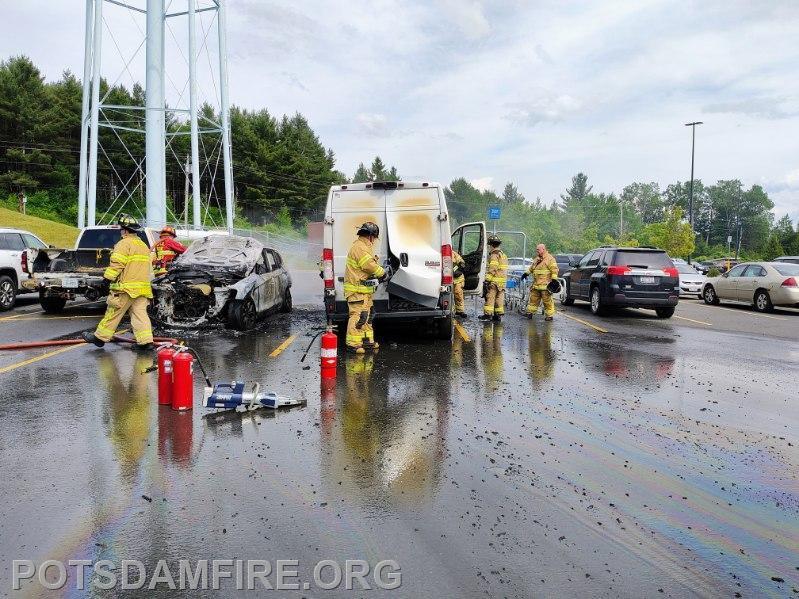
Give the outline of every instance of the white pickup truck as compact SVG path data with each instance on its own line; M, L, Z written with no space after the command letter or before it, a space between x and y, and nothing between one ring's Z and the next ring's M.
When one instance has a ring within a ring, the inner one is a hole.
M27 256L24 250L47 248L46 244L34 234L24 230L8 228L0 228L0 311L10 310L15 306L18 293L26 293L26 289L21 286L26 277L25 262Z
M59 313L69 300L73 300L80 294L90 301L98 300L106 293L103 272L108 265L111 252L114 246L121 238L121 228L117 225L85 227L79 235L73 250L53 249L27 250L27 270L29 277L21 285L31 291L38 291L41 306L46 313ZM158 232L154 229L144 228L137 234L151 249L158 240Z

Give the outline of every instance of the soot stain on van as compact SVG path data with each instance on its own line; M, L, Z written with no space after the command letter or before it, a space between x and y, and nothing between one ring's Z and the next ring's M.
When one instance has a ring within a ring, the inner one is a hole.
M428 245L432 245L433 235L433 227L432 216L428 214L401 214L397 220L397 228L402 242Z
M438 207L438 197L413 197L401 201L396 204L397 206L402 207Z

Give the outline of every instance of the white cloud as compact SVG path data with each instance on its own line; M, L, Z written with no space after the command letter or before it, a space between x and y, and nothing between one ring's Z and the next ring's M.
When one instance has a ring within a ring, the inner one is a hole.
M440 4L446 16L469 40L477 40L487 36L491 31L491 26L486 17L481 2L474 0L440 0Z
M384 137L389 134L388 127L388 121L385 115L381 114L365 113L361 113L356 116L356 121L358 124L361 132L369 136L380 137Z
M510 112L505 116L514 123L532 127L543 122L559 122L571 114L577 112L582 106L578 100L567 94L554 95L550 94L544 94L527 101L517 103L511 107Z
M488 191L493 190L493 177L483 177L470 180L470 184L474 187L480 191Z

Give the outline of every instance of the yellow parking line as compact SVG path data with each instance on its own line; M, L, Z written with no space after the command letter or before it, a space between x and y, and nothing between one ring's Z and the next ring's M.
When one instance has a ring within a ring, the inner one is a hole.
M465 329L460 323L456 321L455 324L455 328L458 333L465 342L469 342L471 341L470 337L468 333Z
M608 333L608 330L602 328L582 319L572 316L564 312L560 313L567 318L575 321L587 326L601 333Z
M675 315L674 318L691 322L708 326L713 326L712 323L708 323L708 322L696 320L688 318Z
M99 319L104 317L101 315L86 315L64 316L33 317L21 317L23 315L19 315L20 317L15 317L15 322L22 321L29 321L33 320L40 321L52 320L61 319L79 319L92 318Z
M5 321L15 319L17 319L24 315L22 314L16 314L18 315L4 317L0 318L0 321Z
M297 333L289 337L284 341L276 348L269 354L269 357L276 357L282 352L297 338Z
M86 345L86 343L84 342L79 344L63 347L17 363L0 368L0 374L2 374L34 363L79 347Z

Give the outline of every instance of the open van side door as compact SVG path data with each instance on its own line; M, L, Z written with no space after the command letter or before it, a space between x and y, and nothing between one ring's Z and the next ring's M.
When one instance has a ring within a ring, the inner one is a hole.
M453 250L462 256L466 264L464 271L465 283L464 294L481 294L485 276L487 261L487 232L485 222L472 222L460 226L451 234L451 243Z

